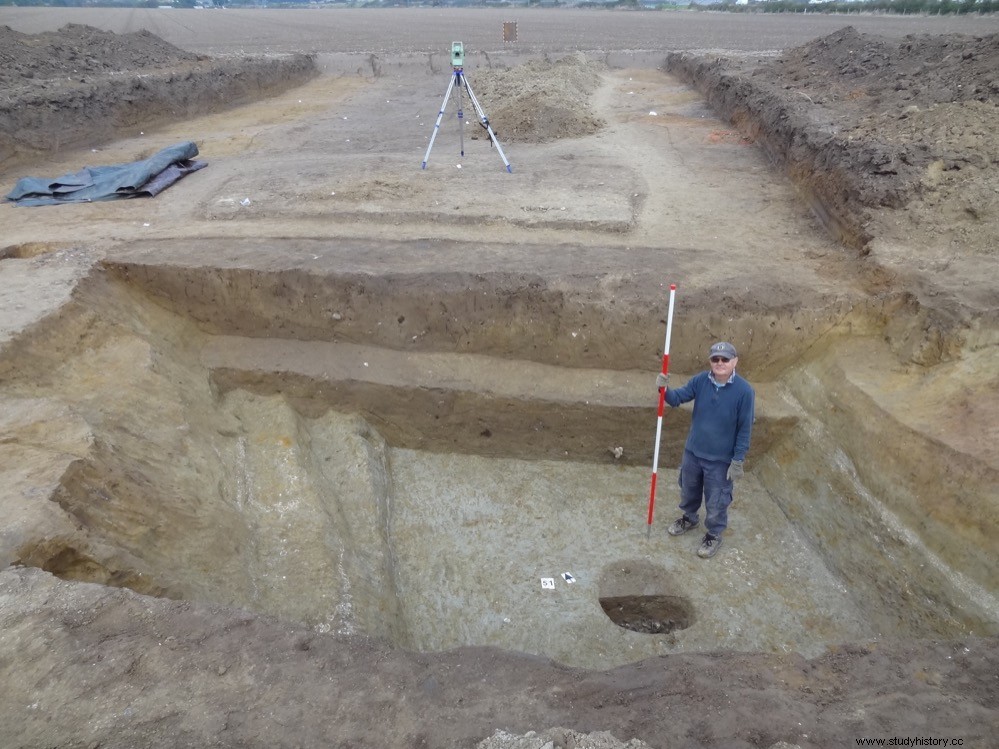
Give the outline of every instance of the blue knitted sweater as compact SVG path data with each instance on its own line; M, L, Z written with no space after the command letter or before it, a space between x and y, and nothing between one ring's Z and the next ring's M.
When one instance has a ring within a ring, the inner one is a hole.
M666 402L673 408L694 399L691 427L686 442L686 449L702 459L720 461L744 460L749 449L754 416L755 394L749 383L734 372L728 383L720 386L713 382L709 372L705 371L693 376L683 387L666 389Z

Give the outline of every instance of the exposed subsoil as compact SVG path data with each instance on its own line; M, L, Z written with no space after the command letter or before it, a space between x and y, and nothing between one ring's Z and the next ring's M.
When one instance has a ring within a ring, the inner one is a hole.
M31 341L44 336L104 367L106 330L97 316L40 322L44 312L69 306L72 287L95 269L165 297L158 302L213 334L320 339L324 319L343 337L401 350L498 350L514 359L579 367L656 368L662 284L644 271L654 262L691 273L707 290L689 299L689 330L675 345L678 371L696 371L705 339L733 330L746 343L747 375L769 382L812 347L815 357L852 333L885 342L894 375L882 391L918 394L898 407L942 454L954 447L983 486L999 468L993 451L999 296L995 288L999 229L998 37L948 34L883 38L844 28L773 56L677 52L662 67L695 86L730 126L703 126L696 93L680 91L686 110L666 113L660 70L616 71L583 56L501 65L469 75L486 107L498 135L542 165L514 163L530 175L530 197L519 204L487 177L473 184L453 176L500 165L480 139L462 161L437 144L425 179L409 176L426 146L378 106L400 96L408 118L429 135L434 106L413 117L413 83L387 61L364 82L330 75L315 80L312 57L257 63L194 55L147 33L116 35L71 25L57 33L26 35L0 28L0 161L6 170L67 171L66 145L91 146L113 162L137 158L155 147L148 139L114 140L115 134L159 125L162 138L182 134L170 117L209 113L292 84L309 83L274 100L200 122L219 128L200 145L210 167L169 190L177 201L62 207L52 214L0 205L8 237L0 249L4 330L2 453L7 476L45 475L49 483L5 499L4 552L17 547L38 504L72 506L77 533L85 533L88 510L57 490L59 467L95 451L116 455L94 422L51 436L63 408L25 397L33 382L58 381L60 348L42 353ZM816 659L789 653L682 653L593 672L495 648L467 647L436 653L411 652L359 634L321 633L300 623L210 602L178 601L148 581L120 578L88 558L45 563L67 579L18 564L0 572L0 744L6 747L195 747L482 747L486 749L846 746L860 737L962 739L965 747L999 746L999 639L973 636L834 645ZM607 334L582 351L526 324L522 331L423 330L416 302L391 330L366 331L340 308L281 316L299 303L284 285L262 289L252 270L286 271L346 274L356 308L371 303L363 284L403 285L411 298L458 298L460 288L487 285L526 320L545 312L517 296L518 285L547 293L566 309L582 298L580 317ZM725 175L711 159L736 165L739 150L759 142L801 194L797 209L783 192L736 196L753 206L728 225L716 192L668 181L655 155L665 128L671 152L719 144L722 155L688 155L705 174ZM984 557L995 551L996 496L978 490L973 505L927 511L926 525L961 517ZM710 250L742 230L749 253L721 259ZM903 443L882 446L889 470L907 472ZM617 158L636 147L642 180L616 170ZM754 314L780 332L755 336L734 320ZM960 399L960 414L941 421L940 393ZM274 157L253 148L261 141L304 149ZM143 488L140 461L116 479ZM841 244L815 233L806 204ZM666 256L654 254L666 235L684 237ZM631 108L619 103L635 92L659 92ZM335 172L314 163L316 153L336 155ZM260 293L257 320L238 301ZM644 127L635 144L622 141L635 121ZM430 281L444 257L458 269ZM293 240L279 256L266 240ZM122 348L123 360L156 355ZM81 399L99 382L80 382ZM363 86L374 93L350 107ZM884 596L909 594L888 583ZM152 88L149 105L132 97ZM890 555L863 564L891 566ZM412 239L423 254L405 254Z

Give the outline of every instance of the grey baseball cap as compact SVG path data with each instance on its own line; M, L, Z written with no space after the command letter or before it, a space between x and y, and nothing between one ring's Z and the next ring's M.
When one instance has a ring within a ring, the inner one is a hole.
M737 352L733 344L724 341L715 343L710 347L708 359L714 356L722 356L732 360L738 356Z

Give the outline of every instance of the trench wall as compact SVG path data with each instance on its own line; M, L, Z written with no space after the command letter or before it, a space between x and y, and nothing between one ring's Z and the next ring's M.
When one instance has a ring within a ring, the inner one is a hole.
M810 117L805 105L797 106L763 88L744 72L724 64L717 57L687 52L674 52L667 56L664 66L667 71L687 81L703 94L714 111L735 125L763 147L773 162L788 173L815 214L835 237L850 247L861 251L871 238L864 229L864 207L858 203L850 174L844 172L836 165L842 161L833 157L833 152L846 146L834 138L832 131Z
M6 412L23 416L0 421L0 464L31 466L34 477L5 473L4 514L20 518L0 532L0 563L36 566L64 578L128 587L145 594L238 606L303 622L321 631L363 632L405 643L404 625L398 607L388 546L389 482L384 440L356 416L328 413L314 419L300 415L281 396L259 397L240 391L219 398L198 359L204 338L191 323L150 304L98 273L79 283L72 302L5 346L0 371ZM28 414L48 416L33 424Z
M846 343L787 371L782 387L802 409L801 417L773 449L757 457L753 469L792 522L802 530L860 601L879 601L879 605L865 607L881 634L901 632L950 636L956 633L999 633L999 590L994 573L995 542L999 527L999 504L993 488L999 484L999 469L904 424L882 407L839 363L854 354Z
M352 260L338 261L337 257L366 256L367 248L298 241L287 249L271 241L265 251L278 259L264 260L253 243L216 243L211 265L185 258L165 262L152 245L137 252L142 258L105 263L106 272L148 295L153 302L195 323L205 334L360 343L404 351L438 351L489 355L567 367L659 370L666 324L659 305L651 305L638 289L647 281L636 274L616 274L594 286L592 273L557 278L505 271L389 273L351 270ZM768 381L807 351L841 335L871 333L884 327L903 301L890 295L862 304L854 297L814 294L810 307L782 304L779 284L766 304L750 297L748 291L689 290L675 319L670 371L694 372L702 368L705 342L725 331L745 356L746 375ZM333 267L307 267L320 252ZM733 320L727 307L747 308L752 312Z
M53 90L41 89L27 98L0 102L0 163L5 169L16 166L40 155L80 146L96 146L106 143L122 134L229 108L300 85L318 74L314 59L307 55L290 55L281 57L209 60L175 72L156 72L102 79Z

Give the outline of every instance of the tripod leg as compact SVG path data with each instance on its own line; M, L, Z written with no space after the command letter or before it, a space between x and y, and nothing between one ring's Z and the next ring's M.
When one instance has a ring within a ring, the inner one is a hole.
M464 157L463 123L464 125L463 111L462 86L463 75L460 70L455 70L455 79L458 83L457 89L458 111L457 115L459 126L460 152L461 157Z
M455 81L455 77L452 77L444 96L439 113L437 117L432 135L422 165L422 169L426 168L434 142L438 133L447 103L452 91Z
M487 130L491 141L496 148L508 172L512 173L512 167L507 159L497 138L491 127L487 118L472 90L467 78L463 78L464 83L470 100L482 126Z

